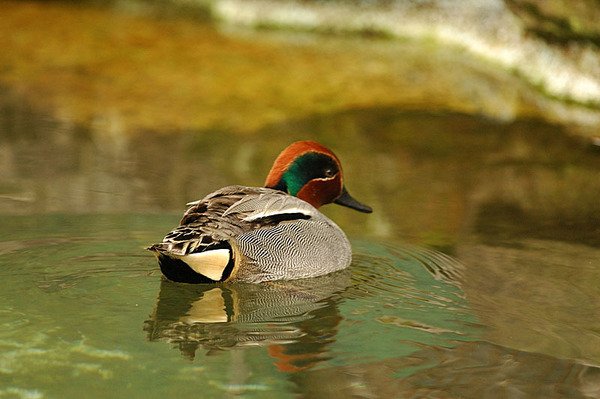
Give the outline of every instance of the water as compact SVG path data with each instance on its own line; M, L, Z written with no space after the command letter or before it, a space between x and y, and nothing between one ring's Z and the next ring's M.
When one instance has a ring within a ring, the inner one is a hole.
M504 124L460 115L398 112L392 109L360 110L299 120L284 126L274 125L251 137L200 132L108 138L85 126L71 126L29 109L25 103L5 92L5 105L1 113L3 164L1 181L0 274L3 282L1 316L0 394L7 397L110 397L185 395L263 397L327 397L335 392L366 397L396 397L400 396L473 397L509 395L556 397L598 397L599 382L598 259L597 175L600 155L593 147L561 133L559 128L533 121ZM348 185L356 197L375 207L371 216L332 206L324 208L352 237L355 255L351 270L314 279L263 285L186 286L162 280L153 256L143 250L177 223L183 204L227 183L259 184L277 151L296 138L285 131L311 131L310 137L331 144L345 163ZM352 139L334 140L341 127Z
M32 397L75 397L80 395L121 397L143 394L150 397L200 392L216 397L228 393L240 393L260 397L264 394L285 397L290 388L289 375L309 370L338 368L404 357L418 349L418 345L455 346L455 341L470 340L469 331L477 329L456 285L433 279L420 262L427 258L432 266L438 264L424 250L421 261L416 256L421 250L404 251L370 243L360 243L353 269L314 279L263 285L248 284L192 286L162 280L152 257L144 253L142 247L155 228L167 228L166 217L154 215L53 215L4 216L2 231L2 300L1 370L3 393ZM439 263L453 272L452 262Z
M588 142L567 133L577 130L529 118L503 122L456 113L410 111L393 107L369 106L330 112L251 123L258 130L235 130L239 114L226 114L236 122L222 128L172 129L158 123L151 129L126 129L121 122L134 117L107 109L98 118L82 118L74 104L54 113L10 85L0 91L0 397L34 398L127 397L383 397L481 398L486 397L600 398L600 200L600 150ZM355 257L349 270L313 279L267 284L228 284L192 286L162 280L154 257L144 249L177 224L186 203L227 184L261 185L276 154L297 139L315 139L333 148L343 163L348 188L356 198L375 208L368 216L334 205L322 208L351 238ZM97 104L105 104L99 88Z

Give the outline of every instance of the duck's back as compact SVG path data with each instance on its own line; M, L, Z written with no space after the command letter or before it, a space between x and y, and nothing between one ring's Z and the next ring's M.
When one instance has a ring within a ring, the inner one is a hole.
M308 203L277 190L240 186L228 186L213 193L201 200L192 203L182 218L180 226L168 234L162 242L150 248L159 253L159 262L163 256L161 267L172 258L173 262L169 267L186 267L179 261L206 255L219 250L225 255L228 250L231 257L227 270L223 272L222 280L238 280L252 282L310 277L326 274L347 267L351 260L351 247L345 235L337 225Z

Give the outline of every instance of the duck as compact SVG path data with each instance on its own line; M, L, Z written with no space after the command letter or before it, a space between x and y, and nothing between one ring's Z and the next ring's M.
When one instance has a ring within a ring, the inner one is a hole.
M225 282L260 283L270 281L317 277L347 268L352 261L352 250L347 236L333 221L318 210L321 206L333 203L365 213L372 213L372 208L354 199L346 189L340 160L330 149L314 141L297 141L285 148L275 160L267 176L264 187L233 185L224 187L188 204L179 225L167 234L162 241L146 248L156 256L162 274L170 281L193 284Z

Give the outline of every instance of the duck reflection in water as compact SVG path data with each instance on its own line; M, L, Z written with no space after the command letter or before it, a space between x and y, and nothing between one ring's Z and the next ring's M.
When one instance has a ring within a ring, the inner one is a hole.
M351 274L348 269L310 279L272 282L260 284L243 283L199 285L191 285L162 280L156 307L144 326L149 341L163 341L173 343L186 358L193 359L200 348L209 354L215 351L241 347L262 345L267 346L269 355L275 359L275 364L280 371L291 372L305 370L328 358L326 346L335 340L338 325L342 319L337 306L341 293L351 286Z

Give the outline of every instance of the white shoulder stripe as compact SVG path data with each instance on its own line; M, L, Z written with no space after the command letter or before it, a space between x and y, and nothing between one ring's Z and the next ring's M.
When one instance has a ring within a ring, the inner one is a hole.
M243 198L238 201L223 213L224 217L235 213L240 215L244 221L251 222L262 218L280 215L301 214L310 217L315 216L318 212L313 206L297 198L278 192L273 193L265 193L258 195L250 195Z
M307 209L297 208L289 208L282 210L271 210L267 209L263 211L259 212L254 212L242 220L250 222L255 220L272 216L282 215L289 214L302 214L311 217L311 213Z

